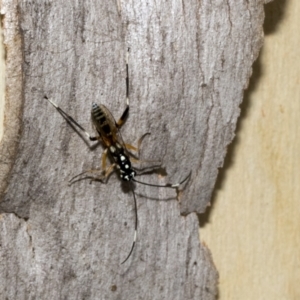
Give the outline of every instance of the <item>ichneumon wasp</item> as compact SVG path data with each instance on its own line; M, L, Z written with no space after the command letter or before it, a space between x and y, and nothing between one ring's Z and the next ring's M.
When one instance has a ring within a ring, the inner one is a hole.
M100 104L92 103L91 117L94 129L98 135L94 136L91 135L76 121L56 104L45 96L44 98L53 105L66 121L79 128L87 137L91 141L101 141L105 149L102 155L102 175L97 177L87 176L82 179L88 178L105 183L107 179L114 170L118 171L121 179L126 182L133 182L149 186L157 187L170 188L176 189L182 184L187 181L191 174L191 173L180 182L175 184L170 183L163 185L159 185L142 182L136 179L135 176L140 175L132 165L131 160L137 162L139 161L128 150L139 151L140 146L143 139L148 133L145 134L139 139L137 148L124 142L119 130L125 122L129 112L129 82L128 59L128 53L127 51L126 60L126 107L120 119L116 122L112 114L104 105ZM135 228L132 246L126 258L121 264L125 263L131 255L135 246L137 235L138 217L136 196L132 184L130 187L133 195L135 211ZM87 170L73 177L70 181L72 183L77 178L84 174L95 171L96 170ZM110 166L106 166L107 154L111 157L113 162Z

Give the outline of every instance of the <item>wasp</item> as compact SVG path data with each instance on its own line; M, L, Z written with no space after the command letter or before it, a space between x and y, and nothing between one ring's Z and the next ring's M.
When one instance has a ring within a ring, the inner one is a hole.
M120 130L128 116L129 112L129 83L128 50L126 57L126 108L118 121L115 121L114 117L107 107L101 104L92 103L91 116L93 126L97 134L95 136L90 134L75 120L54 102L46 96L44 98L53 105L66 121L80 129L90 141L101 141L105 149L102 155L102 172L101 176L95 177L88 176L85 178L91 178L105 183L107 179L113 171L117 171L122 181L129 182L133 182L154 187L171 188L175 189L187 181L191 174L191 173L180 182L174 184L168 183L164 185L158 185L140 181L135 178L136 176L142 174L137 174L137 169L132 166L132 161L140 161L135 159L129 150L138 151L144 137L151 133L146 133L139 139L137 148L124 142ZM134 249L136 243L138 223L137 202L135 193L133 188L131 185L131 190L133 195L135 211L135 225L134 236L131 248L128 255L121 264L124 264L130 257ZM92 169L81 173L73 177L69 182L74 182L75 179L86 173L94 171ZM113 163L109 166L105 166L108 154L111 158Z

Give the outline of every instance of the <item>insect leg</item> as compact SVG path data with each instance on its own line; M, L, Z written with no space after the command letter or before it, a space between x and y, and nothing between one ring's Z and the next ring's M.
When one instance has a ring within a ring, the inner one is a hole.
M150 133L147 133L143 135L138 141L138 146L136 147L130 144L124 143L125 146L127 150L132 150L138 152L138 156L139 158L141 144L145 136L149 134L150 136Z
M64 111L55 103L52 100L48 99L45 95L44 99L45 99L52 104L63 117L66 121L77 126L80 130L84 132L85 134L89 139L89 140L94 141L98 140L98 138L94 136L92 136L76 121L69 115Z
M128 63L129 49L128 49L126 57L126 104L127 104L125 109L122 115L118 121L116 123L117 128L121 128L121 127L125 122L126 118L128 117L129 109L129 70Z
M148 132L143 135L141 137L138 141L138 157L140 157L140 151L141 145L144 139L147 135L150 135L150 133Z
M125 146L127 150L138 151L138 150L139 149L134 146L130 144L124 143Z
M161 165L161 162L156 160L143 160L139 159L140 155L140 151L141 145L145 137L151 134L148 132L143 135L142 135L138 141L138 145L137 147L131 146L133 145L127 144L125 142L125 146L127 150L132 150L138 152L138 154L136 155L134 155L129 152L128 153L130 157L130 160L135 163L141 163L145 162L150 163L156 163L159 165Z
M119 120L118 120L116 124L117 128L121 128L121 127L125 122L125 121L127 118L129 110L129 104L127 104L126 108L123 113Z
M97 169L93 169L87 170L75 176L69 180L70 183L74 183L76 181L86 179L90 179L96 181L100 181L104 183L106 183L107 178L108 178L113 171L116 166L116 164L115 163L107 167L106 166L107 153L108 149L105 149L104 153L103 151L101 162L102 160L102 168L101 170ZM101 171L102 175L95 177L91 176L87 176L82 178L76 179L79 177L84 174L89 173L94 173L98 172Z
M106 167L106 163L107 157L108 148L106 148L102 154L102 169L104 174L104 178L107 179L112 172L114 168L115 166L116 168L116 163L114 163L108 167Z
M77 181L78 181L86 179L91 179L91 181L101 181L102 183L106 183L107 179L113 171L116 165L117 164L111 164L107 169L103 171L103 170L100 172L104 173L103 175L94 177L95 176L90 176L88 175L82 178L78 178L82 175L88 173L95 173L101 171L97 169L93 169L82 172L79 174L78 174L69 180L69 183L72 184Z
M103 173L106 168L106 163L107 153L108 149L107 148L103 151L102 156L102 160L101 158L102 162L102 167Z

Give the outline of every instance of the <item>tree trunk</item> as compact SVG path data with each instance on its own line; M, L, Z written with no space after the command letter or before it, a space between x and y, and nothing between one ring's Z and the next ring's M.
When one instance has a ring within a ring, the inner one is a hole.
M262 44L263 0L235 1L169 1L160 3L152 1L66 1L61 2L1 0L7 63L5 119L5 129L1 147L1 271L1 299L215 299L217 292L217 273L207 248L199 242L197 213L204 212L209 203L218 172L222 166L228 144L232 141L241 102L251 74L251 68ZM174 190L135 184L139 220L137 244L131 257L125 264L119 265L131 249L134 227L134 209L132 193L115 175L110 177L107 184L82 180L69 186L68 180L84 170L100 168L102 146L91 147L43 97L49 97L91 133L90 110L93 101L106 105L118 120L126 105L126 55L129 47L129 60L130 116L121 131L126 143L134 144L146 132L152 133L143 140L141 155L143 160L160 160L163 167L158 171L139 177L141 181L157 184L180 181L192 170L192 176L177 194Z

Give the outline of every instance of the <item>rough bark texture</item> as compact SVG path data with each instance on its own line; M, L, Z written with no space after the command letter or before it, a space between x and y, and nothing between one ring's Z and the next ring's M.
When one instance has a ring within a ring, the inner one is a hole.
M17 126L9 138L16 142L7 154L9 167L3 174L1 212L1 298L20 299L216 299L217 274L208 251L199 241L197 213L203 212L208 205L218 172L223 162L227 146L232 140L243 94L251 74L251 66L257 55L262 43L263 1L168 1L164 2L144 1L2 1L2 9L5 37L14 29L14 38L11 45L5 38L8 58L14 41L22 41L23 63L7 79L7 87L18 78L16 85L24 93L10 94L7 103L23 107L22 118L15 118L21 123L22 133L17 135ZM177 182L192 170L192 176L183 192L177 194L172 190L135 185L138 202L139 226L137 245L129 261L120 266L131 246L134 221L133 199L129 189L114 174L106 185L84 181L68 186L68 179L84 170L100 167L101 145L90 149L49 103L44 100L44 95L52 99L90 131L90 108L93 101L106 105L116 117L120 116L125 106L125 59L127 48L130 48L129 62L130 76L130 115L122 131L124 140L131 144L147 131L152 135L144 140L141 153L143 158L161 160L168 176L146 175L140 179L151 183ZM21 56L8 60L8 71L13 61Z

